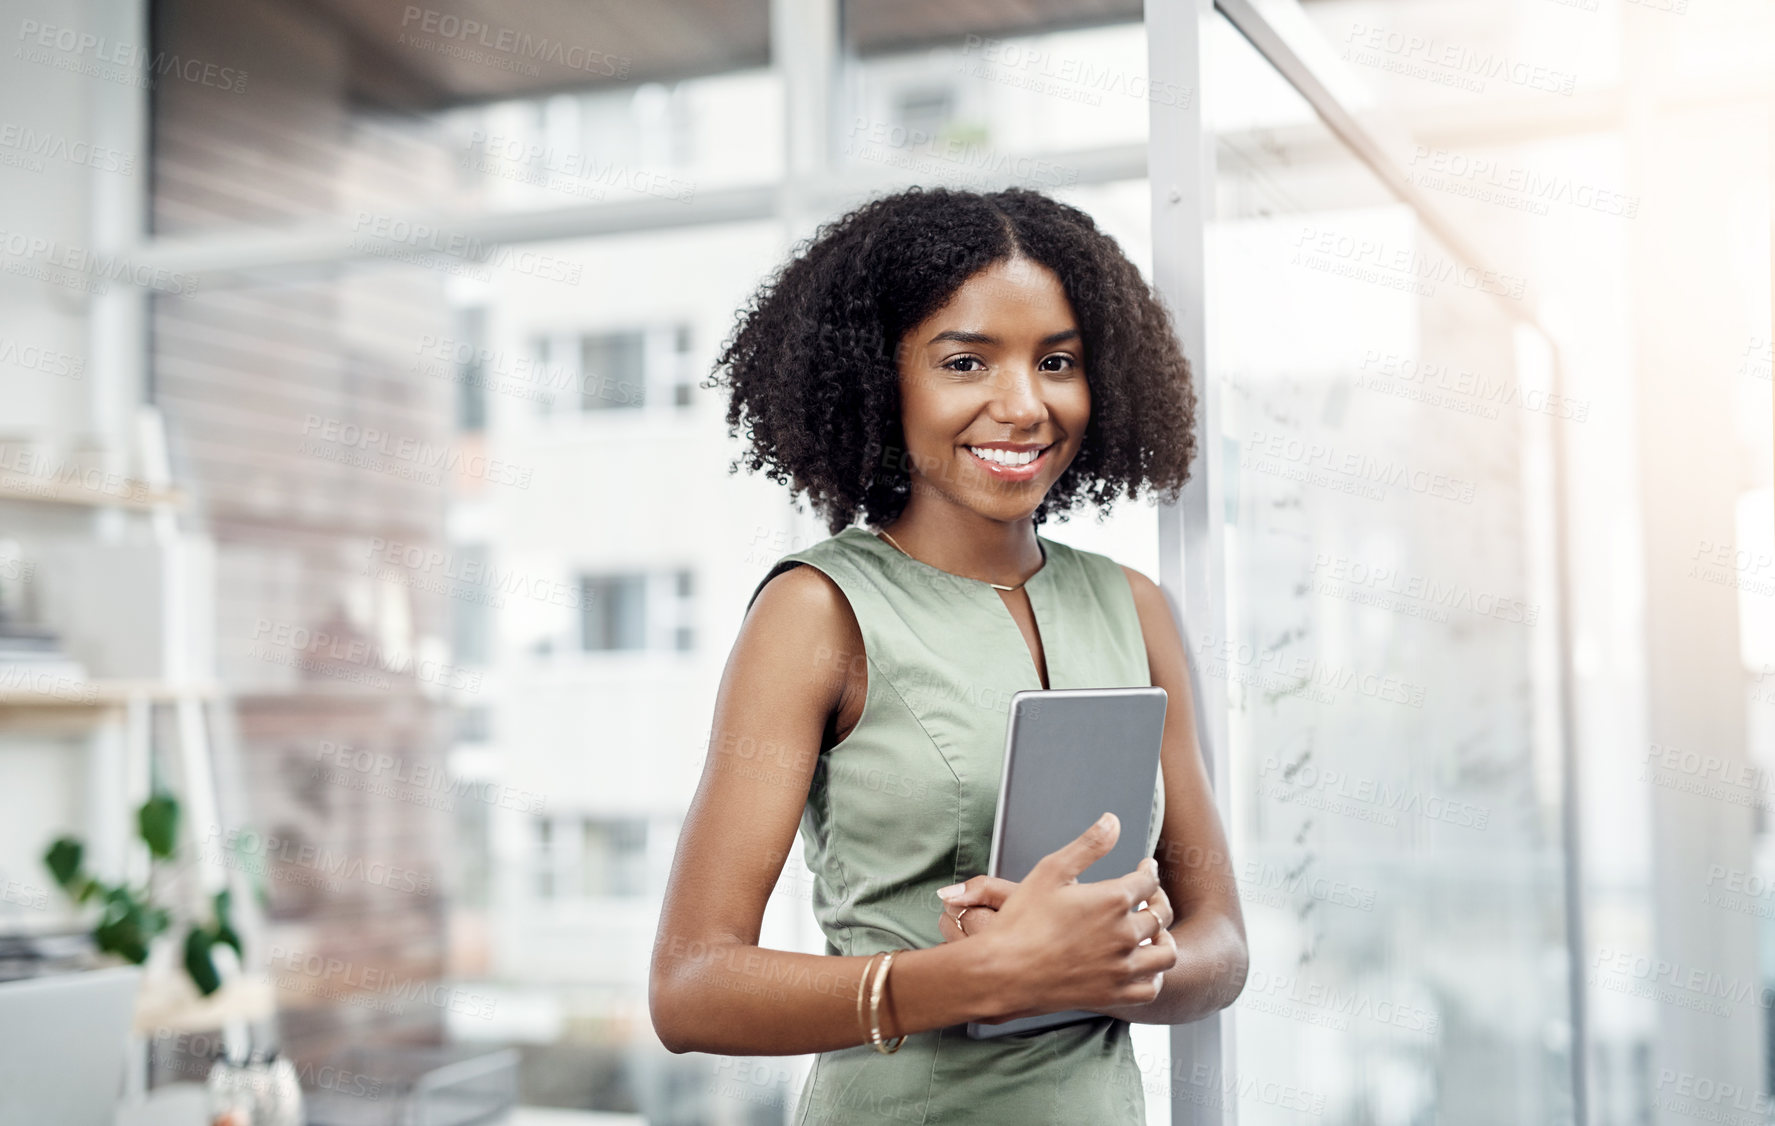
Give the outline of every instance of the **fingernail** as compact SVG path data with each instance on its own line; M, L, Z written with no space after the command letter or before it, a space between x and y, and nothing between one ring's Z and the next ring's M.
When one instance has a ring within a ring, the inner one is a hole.
M1110 826L1113 814L1109 812L1105 812L1098 820L1095 824L1094 828L1106 829Z
M940 888L937 893L941 899L951 899L960 895L965 890L965 885L959 883Z

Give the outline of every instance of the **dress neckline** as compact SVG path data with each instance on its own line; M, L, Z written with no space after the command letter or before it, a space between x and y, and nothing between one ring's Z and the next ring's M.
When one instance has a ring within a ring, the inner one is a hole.
M854 525L845 529L842 534L855 533L895 559L904 560L926 571L992 591L996 597L1000 592L990 581L973 578L938 568L914 557L889 543L877 534L863 527ZM1038 532L1036 538L1043 557L1043 564L1016 589L1026 591L1039 580L1045 584L1044 577L1052 570L1053 554L1049 549L1051 543Z
M995 589L990 582L949 572L916 559L864 528L853 526L841 532L841 537L852 533L869 543L880 559L887 565L908 563L928 580L927 585L934 589L947 585L970 600L976 600L980 594L990 596L991 614L1009 644L1014 643L1021 656L1029 687L1034 690L1049 690L1059 678L1064 682L1067 674L1057 670L1052 645L1057 636L1048 629L1053 605L1060 601L1060 596L1050 591L1050 583L1063 581L1057 576L1050 577L1056 566L1057 553L1052 550L1054 543L1037 533L1038 544L1043 551L1044 563L1018 589L1024 592L1037 634L1041 639L1048 683L1043 683L1042 670L1036 667L1034 654L1004 595L1008 593Z

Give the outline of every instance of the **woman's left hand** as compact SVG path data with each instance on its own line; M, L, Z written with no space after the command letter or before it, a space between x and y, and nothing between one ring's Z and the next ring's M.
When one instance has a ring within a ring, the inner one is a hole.
M946 943L983 933L995 925L998 910L1017 886L1018 882L980 874L957 886L959 890L950 895L945 895L946 888L938 893L945 903L938 927ZM1174 923L1174 911L1162 886L1141 907L1153 913L1159 921L1161 930L1168 930Z

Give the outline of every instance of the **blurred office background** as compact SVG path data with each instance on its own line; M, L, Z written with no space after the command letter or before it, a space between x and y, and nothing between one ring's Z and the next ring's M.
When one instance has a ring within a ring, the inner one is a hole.
M128 1106L204 1078L229 1020L272 1031L307 1089L312 1122L391 1122L435 1080L468 1075L521 1122L786 1123L808 1060L669 1055L651 1034L646 965L675 838L703 763L715 690L751 589L773 561L828 534L766 479L731 474L721 395L703 384L740 303L818 223L903 184L1037 187L1088 210L1172 299L1204 394L1208 461L1186 520L1146 502L1042 529L1167 580L1190 629L1254 960L1244 997L1204 1038L1136 1028L1151 1121L1357 1124L1766 1122L1775 1088L1775 495L1771 492L1771 112L1775 11L1760 0L1230 0L1216 7L1123 0L658 0L586 4L363 0L23 0L8 10L0 103L0 918L5 976L43 980L95 919L52 880L44 850L75 835L96 875L146 877L133 810L154 792L176 793L185 813L178 866L155 865L170 901L190 907L231 888L246 955L217 996L197 1001L168 949L152 958L122 1070ZM821 950L797 847L766 915L765 945Z

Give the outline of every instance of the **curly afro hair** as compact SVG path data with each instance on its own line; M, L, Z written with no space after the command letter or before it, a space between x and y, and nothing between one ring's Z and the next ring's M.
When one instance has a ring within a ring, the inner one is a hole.
M1082 210L1018 187L991 193L915 188L873 200L821 227L747 303L704 388L731 387L726 419L731 437L744 431L751 448L729 465L730 474L745 466L806 495L835 535L861 518L879 528L897 518L910 497L911 478L893 451L904 450L897 357L902 336L944 305L968 277L993 264L1021 255L1057 274L1080 324L1092 406L1080 451L1031 516L1038 528L1052 514L1065 518L1087 500L1106 511L1118 494L1134 499L1147 487L1175 500L1195 453L1193 378L1163 305L1119 247Z

